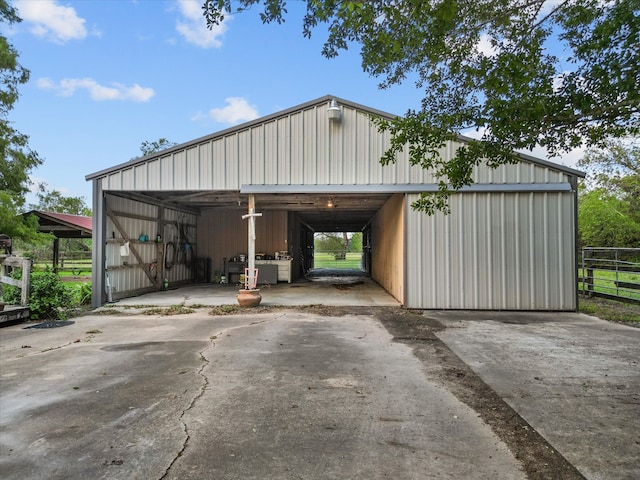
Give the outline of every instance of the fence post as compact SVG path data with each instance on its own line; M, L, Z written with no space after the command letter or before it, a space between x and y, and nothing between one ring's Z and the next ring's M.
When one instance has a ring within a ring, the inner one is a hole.
M28 306L30 290L30 280L31 260L25 258L22 262L22 275L21 298L21 306Z
M614 284L616 287L616 296L620 296L619 289L619 265L618 250L615 250L615 280Z
M583 264L586 264L586 276L583 280L583 287L586 283L587 290L587 294L590 298L592 296L594 288L594 283L593 263L587 260L587 258L591 258L593 252L589 249L583 249Z

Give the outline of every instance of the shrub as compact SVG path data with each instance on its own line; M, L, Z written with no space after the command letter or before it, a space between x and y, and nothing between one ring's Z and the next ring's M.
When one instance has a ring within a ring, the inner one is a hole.
M29 298L29 306L32 319L65 319L74 305L72 292L61 282L57 274L48 268L44 272L31 272L31 288ZM21 292L18 287L6 285L3 294L3 298L6 303L13 304L20 304ZM21 278L21 270L14 271L14 278Z
M86 305L91 303L92 291L92 287L91 283L85 283L82 283L75 288L74 291L76 299L76 303L79 305Z

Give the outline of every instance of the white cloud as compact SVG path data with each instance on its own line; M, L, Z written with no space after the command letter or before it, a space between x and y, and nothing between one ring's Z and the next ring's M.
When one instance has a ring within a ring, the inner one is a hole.
M21 18L26 22L32 24L30 31L36 36L45 38L56 43L64 43L70 40L79 40L84 39L87 35L87 30L85 27L85 19L79 17L73 7L59 5L55 0L41 0L37 1L21 0L17 0L15 4Z
M480 53L486 57L493 57L500 53L500 49L493 45L491 41L491 37L486 34L482 34L476 48Z
M68 97L74 95L77 90L86 90L92 99L97 101L120 100L138 102L147 102L156 94L152 88L146 88L136 84L130 87L117 83L113 83L112 86L104 86L90 78L64 79L57 83L48 78L39 78L36 83L39 89L56 91L59 95Z
M227 30L226 22L231 18L227 16L222 23L212 28L211 30L207 28L202 8L202 2L199 0L179 0L179 10L182 17L176 23L176 30L187 42L203 48L219 48L223 45L220 39Z
M213 108L209 110L208 117L216 121L216 122L233 125L258 118L259 114L255 106L250 105L247 100L241 97L229 97L225 99L227 106L220 108Z
M577 168L577 162L583 158L587 150L583 147L576 148L568 152L558 154L558 156L552 157L550 156L545 148L539 146L531 151L523 152L538 158L547 159L552 162L573 168Z
M543 159L572 168L576 168L577 162L582 159L586 151L586 149L582 147L576 148L568 152L559 153L557 156L551 156L548 151L548 150L541 146L538 146L531 150L520 150L519 152L535 157L539 159ZM478 130L470 129L461 133L466 137L476 139L481 139L486 131L486 128L482 128Z

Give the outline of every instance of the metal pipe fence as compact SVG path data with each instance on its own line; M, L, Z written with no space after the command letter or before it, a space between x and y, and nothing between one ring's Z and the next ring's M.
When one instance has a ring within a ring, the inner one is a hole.
M578 280L581 293L586 296L597 296L640 303L640 248L618 248L596 247L586 247L581 250L580 271Z

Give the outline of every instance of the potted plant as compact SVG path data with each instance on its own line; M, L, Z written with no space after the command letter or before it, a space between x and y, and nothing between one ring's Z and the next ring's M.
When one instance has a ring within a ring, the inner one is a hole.
M260 293L260 289L256 288L251 289L246 287L246 284L244 289L240 289L237 298L238 304L242 307L253 307L257 306L261 303L262 297Z

